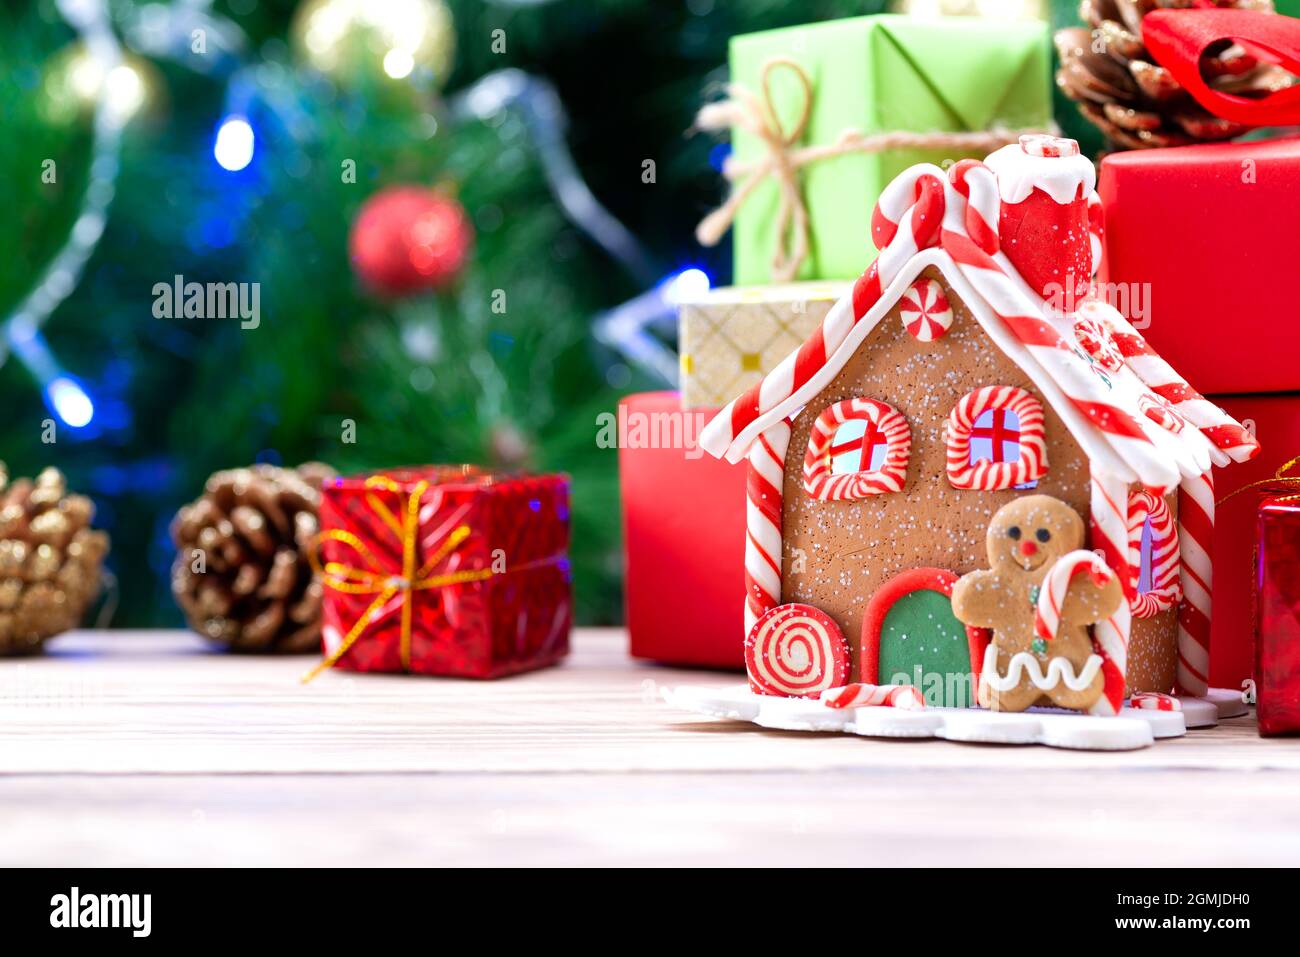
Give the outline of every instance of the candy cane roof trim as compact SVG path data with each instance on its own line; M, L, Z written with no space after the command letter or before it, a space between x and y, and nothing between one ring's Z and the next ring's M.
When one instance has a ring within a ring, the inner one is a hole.
M825 361L792 392L800 355L794 352L765 377L757 390L759 413L733 435L734 400L707 425L699 444L711 454L735 463L744 458L758 435L797 412L831 382L923 269L935 266L961 298L994 344L1026 373L1091 460L1093 472L1127 482L1138 482L1162 495L1178 486L1181 478L1199 476L1212 467L1251 457L1259 449L1253 439L1241 440L1235 448L1220 449L1197 426L1173 433L1146 417L1139 404L1140 397L1161 401L1147 386L1153 376L1129 357L1120 372L1108 374L1111 387L1092 371L1090 360L1075 352L1052 347L1051 358L1061 372L1052 370L1012 333L977 284L999 299L1005 314L1040 318L1068 343L1073 343L1074 314L1058 313L1027 285L1004 254L997 252L985 264L958 262L946 248L930 247L916 252L899 265L877 301L855 322L853 293L847 294L832 307L818 332L827 344L840 340ZM1141 432L1138 436L1102 429L1068 398L1065 385L1056 378L1063 372L1071 373L1075 395L1083 388L1086 400L1104 403L1127 415ZM964 221L965 200L944 177L945 207L942 230L970 240ZM1164 371L1176 377L1114 309L1102 303L1092 303L1089 309L1110 321L1117 332L1133 335L1146 351L1138 359L1157 362ZM897 263L913 233L902 227L878 258L876 266L891 258ZM1210 425L1200 418L1213 418L1243 432L1239 426L1188 388L1206 415L1190 416L1193 426Z

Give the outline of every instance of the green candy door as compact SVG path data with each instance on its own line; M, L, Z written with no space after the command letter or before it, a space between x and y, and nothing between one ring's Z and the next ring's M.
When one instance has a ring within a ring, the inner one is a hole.
M862 680L874 684L907 684L919 688L928 706L975 707L974 680L977 638L952 614L951 589L958 576L943 569L918 568L903 573L883 585L869 603L864 616L861 655Z

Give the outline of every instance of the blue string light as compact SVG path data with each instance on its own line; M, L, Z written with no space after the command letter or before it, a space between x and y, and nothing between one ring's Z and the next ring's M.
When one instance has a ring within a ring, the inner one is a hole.
M597 340L617 351L630 362L675 388L678 381L678 358L675 352L650 331L655 328L674 329L678 305L696 299L712 287L712 279L704 270L697 267L688 267L672 273L652 288L599 316L593 326Z
M57 252L28 296L0 323L0 365L7 361L10 351L27 367L41 386L48 406L63 418L51 399L50 386L61 373L39 330L78 285L84 269L104 232L118 174L122 128L130 113L112 98L111 84L103 83L97 94L93 122L92 156L89 181L82 196L79 214L63 247ZM77 34L105 76L124 63L124 54L111 27L105 0L56 0L56 8ZM93 402L76 400L74 392L61 387L59 393L73 418L93 417Z
M71 376L63 375L55 378L44 389L48 405L65 424L73 428L83 428L89 425L93 419L95 411L93 402L83 388Z
M31 322L11 323L6 333L6 342L16 356L29 369L40 385L46 406L66 425L74 429L82 429L90 425L95 415L95 405L79 381L60 367L44 337Z
M731 144L727 142L723 142L714 145L710 150L708 156L708 160L709 164L716 172L721 173L725 166L727 160L731 154Z
M676 305L699 298L712 288L712 280L704 270L696 267L684 268L672 275L662 284L663 298L669 304Z

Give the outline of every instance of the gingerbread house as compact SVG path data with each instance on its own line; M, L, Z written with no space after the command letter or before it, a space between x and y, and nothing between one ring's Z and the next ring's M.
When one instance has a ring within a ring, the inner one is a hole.
M1252 435L1182 379L1092 284L1103 235L1093 166L1073 141L1034 135L977 161L911 167L886 187L870 224L879 256L803 345L711 420L700 441L710 454L748 465L746 640L751 689L767 694L814 695L850 681L918 684L931 704L972 705L972 686L988 636L957 621L950 607L952 586L959 576L985 565L985 532L995 511L1020 495L1047 494L1071 505L1086 522L1091 547L1120 579L1127 599L1118 611L1092 627L1092 641L1112 676L1096 713L1115 713L1128 692L1205 694L1211 600L1210 551L1214 509L1212 468L1251 458L1260 448Z

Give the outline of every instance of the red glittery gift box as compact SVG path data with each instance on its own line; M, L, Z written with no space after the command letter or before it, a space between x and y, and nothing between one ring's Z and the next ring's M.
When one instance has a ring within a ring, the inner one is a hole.
M1253 621L1257 543L1256 515L1258 503L1276 472L1292 457L1300 455L1300 396L1292 393L1242 396L1211 396L1207 397L1252 431L1261 443L1262 452L1252 460L1215 471L1217 510L1213 541L1213 588L1210 686L1240 691L1253 676L1256 656Z
M410 672L429 675L494 678L555 663L567 653L572 616L571 576L567 553L569 538L569 484L566 476L498 474L467 466L428 466L332 480L321 489L319 563L324 584L323 637L325 664L357 671Z
M1257 714L1260 733L1265 735L1300 733L1300 495L1291 493L1266 497L1259 506L1256 617L1256 674Z

